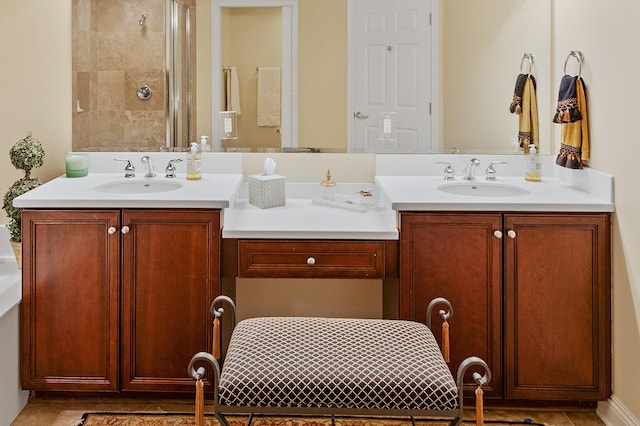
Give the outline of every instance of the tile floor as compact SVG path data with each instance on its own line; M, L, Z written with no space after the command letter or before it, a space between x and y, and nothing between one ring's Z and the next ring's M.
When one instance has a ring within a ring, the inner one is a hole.
M11 426L73 426L77 424L83 413L90 411L134 412L138 411L159 412L191 412L193 408L193 400L165 399L164 400L152 399L94 398L44 398L34 397L28 404ZM528 418L535 422L543 423L547 426L591 426L604 425L593 410L569 409L522 409L506 408L502 409L486 408L485 413L485 419L514 421L522 421ZM467 411L472 414L472 409Z

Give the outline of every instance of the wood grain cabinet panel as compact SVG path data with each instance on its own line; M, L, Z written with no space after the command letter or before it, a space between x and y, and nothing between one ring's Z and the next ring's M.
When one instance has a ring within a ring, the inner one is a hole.
M119 308L120 284L119 235L109 233L110 228L115 229L119 222L119 211L75 211L55 210L47 211L23 210L23 273L21 382L24 389L53 390L113 391L119 388Z
M611 347L610 324L610 228L609 214L554 214L532 215L505 214L505 229L514 233L514 238L505 238L505 361L506 393L507 398L561 399L568 400L605 400L610 394Z
M502 335L501 303L502 291L501 272L502 240L494 236L494 231L501 229L501 214L450 214L401 212L400 253L400 318L425 323L427 305L434 297L446 297L452 304L454 309L450 324L451 357L450 368L455 376L461 361L470 356L478 356L484 359L491 369L493 377L491 384L485 390L486 397L498 397L502 395L501 379L502 353L501 349ZM434 327L433 331L438 341L442 342L440 327ZM442 324L435 311L432 320L434 325ZM464 381L472 383L472 377Z
M238 276L249 278L368 278L385 278L385 243L380 241L290 240L238 240Z
M192 355L200 351L211 351L212 329L209 307L211 302L219 293L219 261L220 239L219 211L177 210L124 210L122 223L130 227L130 232L123 236L122 291L123 308L122 355L122 389L129 391L154 391L193 392L193 381L185 372Z
M211 348L212 328L209 310L210 301L219 293L220 211L177 209L127 210L108 209L104 210L23 210L24 248L22 331L22 384L25 389L56 391L118 391L193 392L193 382L185 370L193 354Z
M610 215L606 213L471 213L401 212L400 253L400 314L402 318L423 322L427 304L433 297L444 296L452 302L454 309L451 325L451 367L454 371L464 357L476 355L484 358L492 369L493 377L488 397L506 400L569 401L589 401L606 400L611 392L611 350ZM433 332L440 341L440 331L436 328ZM434 314L433 323L440 323Z

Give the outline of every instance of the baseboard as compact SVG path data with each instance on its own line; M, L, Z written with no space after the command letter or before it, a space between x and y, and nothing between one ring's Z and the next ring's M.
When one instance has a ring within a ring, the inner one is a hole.
M598 402L598 407L596 412L603 422L608 426L640 426L640 422L614 394L606 401Z

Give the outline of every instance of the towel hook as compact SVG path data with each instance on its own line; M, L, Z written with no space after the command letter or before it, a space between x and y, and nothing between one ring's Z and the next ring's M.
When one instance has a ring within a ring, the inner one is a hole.
M521 61L520 68L520 72L524 74L523 68L525 60L528 60L528 68L526 74L531 75L532 66L534 62L533 54L531 53L524 53Z
M566 72L567 64L568 62L571 57L573 57L577 60L579 67L578 73L578 77L581 77L581 73L582 63L584 59L583 53L580 51L571 51L565 60L564 65L564 74L567 75L567 70Z

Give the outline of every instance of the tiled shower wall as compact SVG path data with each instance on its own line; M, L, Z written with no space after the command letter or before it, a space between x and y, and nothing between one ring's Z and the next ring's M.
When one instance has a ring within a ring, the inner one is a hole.
M73 123L73 150L121 150L158 149L166 143L166 128L165 36L165 0L75 0L73 4ZM137 95L138 87L146 84L152 89L152 97L147 100L140 100ZM143 14L147 15L143 25L138 24Z

